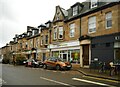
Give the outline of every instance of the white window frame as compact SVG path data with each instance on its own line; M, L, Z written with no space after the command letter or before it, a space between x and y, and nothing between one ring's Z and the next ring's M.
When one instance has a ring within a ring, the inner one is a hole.
M50 23L46 24L47 28L49 28L50 24L48 24Z
M30 40L30 46L32 49L33 42L34 41Z
M106 16L106 29L110 29L112 26L112 12L107 12L105 18ZM111 22L111 26L107 26L107 25L110 20Z
M73 23L69 25L70 29L70 37L74 37L75 33L75 23Z
M35 30L32 31L32 36L36 35L35 34Z
M45 44L44 43L44 35L41 35L41 45Z
M91 16L93 17L89 17L88 22L88 33L95 33L96 31L96 16Z
M53 37L54 35L53 39L56 40L57 38L57 29L59 28L55 27L54 28L54 33Z
M60 26L59 29L59 39L63 39L63 26ZM61 34L62 37L60 37Z
M39 38L36 38L36 47L40 46L39 45Z
M91 0L91 8L97 7L98 0Z
M77 15L78 13L78 6L74 6L76 7L73 7L73 16Z

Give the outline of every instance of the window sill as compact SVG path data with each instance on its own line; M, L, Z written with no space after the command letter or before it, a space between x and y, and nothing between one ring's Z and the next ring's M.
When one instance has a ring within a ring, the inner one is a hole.
M112 28L113 27L106 27L106 30L108 30Z

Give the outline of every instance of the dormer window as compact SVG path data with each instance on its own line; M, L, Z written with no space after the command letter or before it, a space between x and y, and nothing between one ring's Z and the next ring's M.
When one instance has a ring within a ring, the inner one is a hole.
M49 28L50 26L49 22L47 25L46 23L46 27Z
M30 32L29 33L28 31L27 36L30 36Z
M78 6L74 6L76 7L73 7L73 16L78 14Z
M33 30L32 33L33 37L35 34L35 30Z
M98 3L98 0L91 0L91 8L97 7Z

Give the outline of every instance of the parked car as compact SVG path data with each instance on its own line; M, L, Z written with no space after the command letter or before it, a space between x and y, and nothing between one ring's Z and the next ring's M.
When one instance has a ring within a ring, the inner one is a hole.
M43 67L43 63L40 61L32 59L29 59L23 62L26 67L35 67L33 68L39 67Z
M63 58L58 58L52 57L50 58L49 58L43 62L43 68L46 69L49 67L55 68L57 70L62 70L60 69L69 70L73 67L72 66L70 62L66 62L61 59Z

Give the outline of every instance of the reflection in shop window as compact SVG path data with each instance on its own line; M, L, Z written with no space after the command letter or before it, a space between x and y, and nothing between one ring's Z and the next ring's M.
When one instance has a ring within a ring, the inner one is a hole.
M71 51L71 58L70 59L71 63L80 63L79 60L80 62L80 57L79 59L80 55L80 51L78 50L74 50L76 51Z

